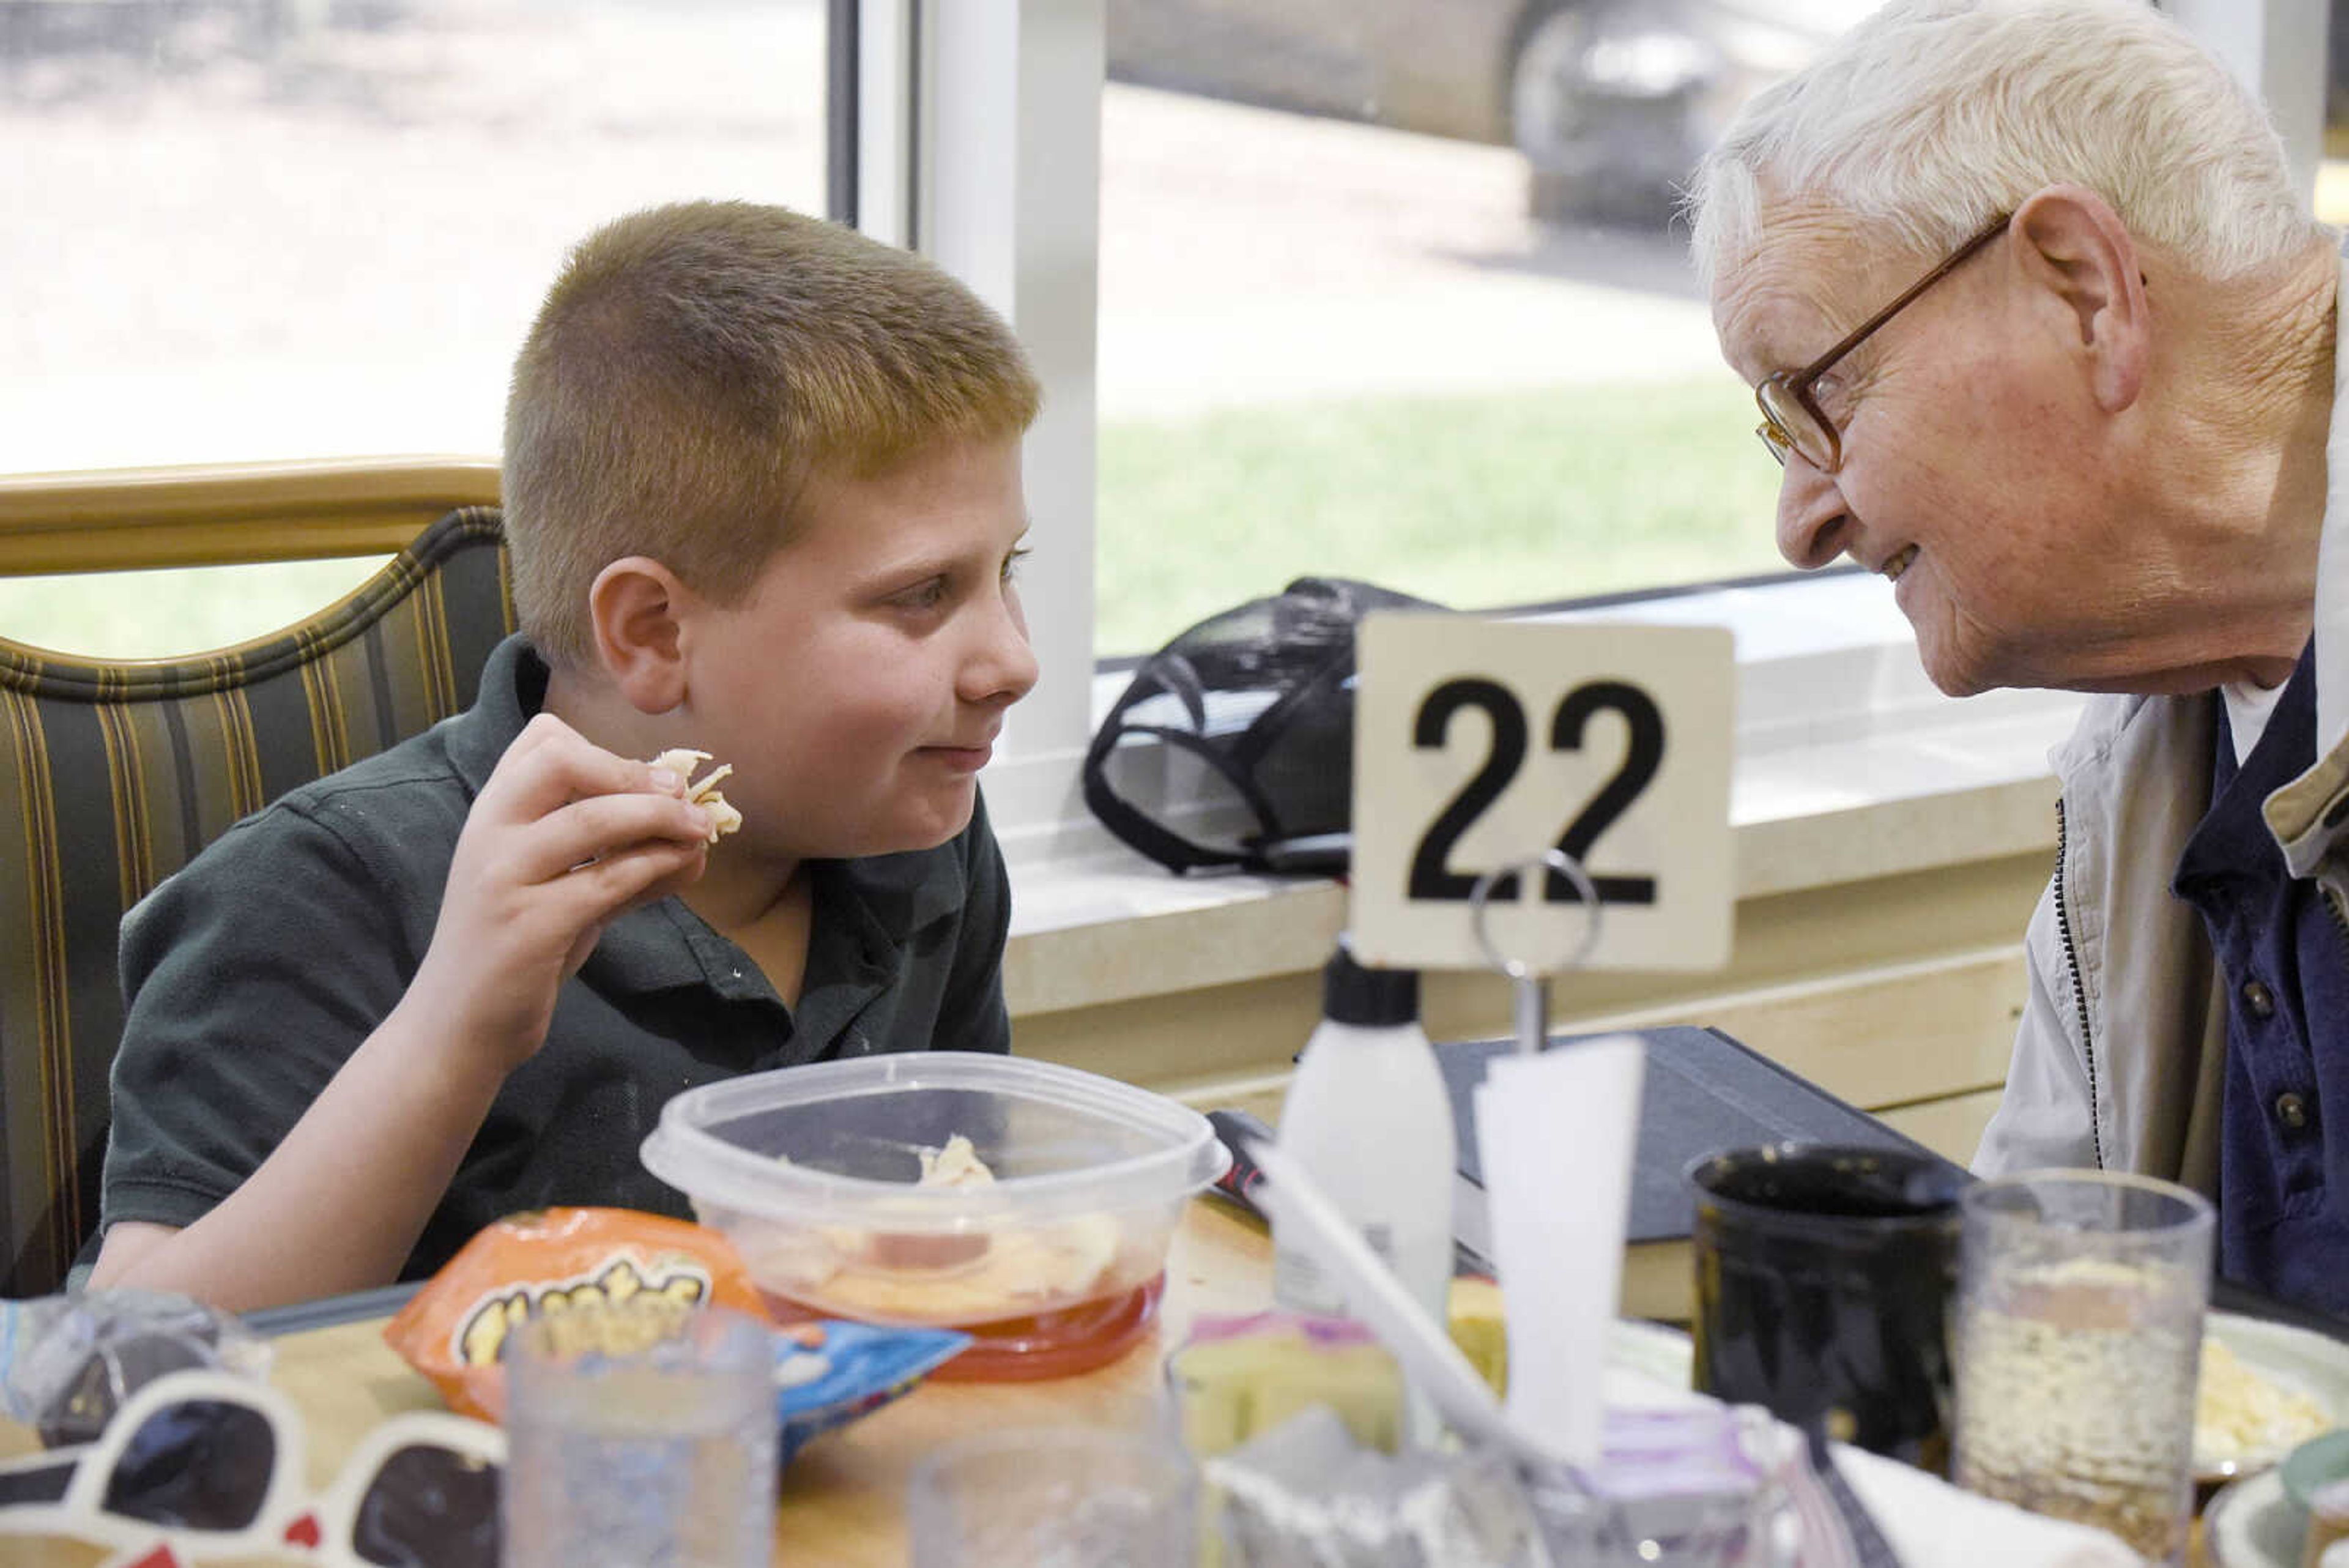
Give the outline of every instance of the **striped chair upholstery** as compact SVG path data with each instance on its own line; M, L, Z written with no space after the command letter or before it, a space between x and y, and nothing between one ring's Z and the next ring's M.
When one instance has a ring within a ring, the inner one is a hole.
M273 636L187 660L84 661L0 639L0 929L13 937L0 952L0 1296L29 1296L56 1289L98 1220L98 1187L109 1120L109 1074L123 1017L116 956L119 919L132 904L236 820L285 791L391 745L471 703L486 658L513 620L500 517L493 506L450 511L359 588L303 624Z

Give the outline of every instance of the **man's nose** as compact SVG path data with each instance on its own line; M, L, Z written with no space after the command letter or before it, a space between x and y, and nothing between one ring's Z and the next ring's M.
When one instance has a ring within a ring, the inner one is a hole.
M1776 538L1782 556L1795 567L1807 570L1827 566L1844 552L1849 542L1852 520L1834 479L1795 452L1788 452L1783 471L1776 515Z

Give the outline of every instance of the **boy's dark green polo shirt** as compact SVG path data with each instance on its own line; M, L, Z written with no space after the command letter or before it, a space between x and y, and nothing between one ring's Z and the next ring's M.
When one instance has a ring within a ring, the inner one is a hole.
M120 944L128 1019L113 1074L113 1128L104 1172L103 1222L133 1220L185 1227L229 1195L266 1157L406 991L429 945L457 838L473 798L544 695L545 667L518 637L492 654L476 706L421 736L288 795L234 827L125 917ZM814 919L800 1005L788 1008L742 951L672 898L614 920L579 974L562 987L546 1044L508 1079L403 1273L432 1272L484 1224L512 1211L559 1203L616 1205L687 1215L684 1197L642 1169L636 1149L671 1095L740 1073L855 1054L932 1048L1006 1052L1010 1033L999 981L1009 907L1006 873L982 807L961 836L935 850L814 864Z

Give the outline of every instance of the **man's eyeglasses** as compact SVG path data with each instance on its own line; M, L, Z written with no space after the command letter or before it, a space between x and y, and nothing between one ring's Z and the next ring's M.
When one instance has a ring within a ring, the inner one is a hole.
M114 1549L107 1563L136 1568L295 1553L333 1568L497 1568L500 1552L499 1494L505 1456L503 1433L482 1423L439 1412L403 1412L370 1430L325 1493L308 1496L302 1424L294 1406L272 1388L222 1373L195 1371L168 1375L139 1389L93 1442L0 1465L0 1536L63 1536Z
M1782 467L1792 450L1812 466L1826 474L1838 472L1841 462L1840 434L1817 404L1812 390L1815 382L1850 351L1957 266L2006 230L2013 214L2002 213L1904 292L1809 365L1796 372L1777 372L1761 380L1754 391L1764 420L1755 431Z

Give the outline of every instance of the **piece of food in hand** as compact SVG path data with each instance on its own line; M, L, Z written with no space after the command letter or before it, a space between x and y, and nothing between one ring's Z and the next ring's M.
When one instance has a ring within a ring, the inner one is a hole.
M688 781L685 796L690 803L706 806L714 819L708 841L714 845L719 837L738 830L743 822L740 815L718 790L719 784L734 771L731 763L719 765L696 781L691 776L698 766L711 760L711 754L693 748L670 748L651 760L651 766L669 769Z

